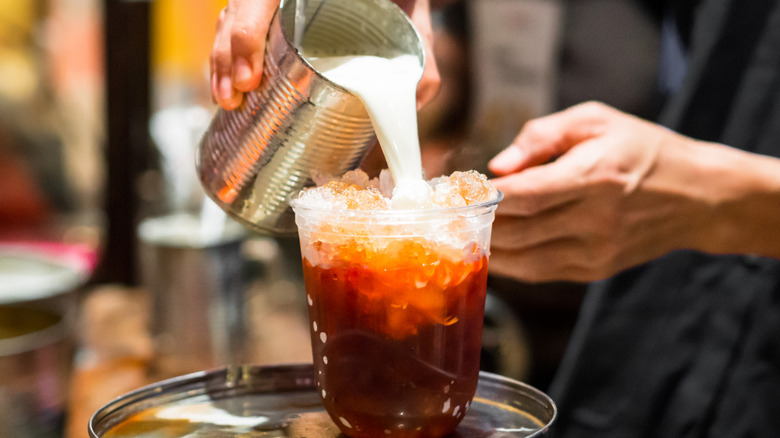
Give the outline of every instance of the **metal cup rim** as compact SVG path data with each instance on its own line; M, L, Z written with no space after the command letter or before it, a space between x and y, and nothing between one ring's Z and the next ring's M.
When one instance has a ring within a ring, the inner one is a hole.
M320 71L313 67L306 56L295 45L291 38L283 20L279 16L279 24L285 43L290 50L292 50L308 69L315 73L318 77L330 86L348 94L355 95L352 91L332 81L323 75ZM389 0L368 0L382 5L382 7L393 9L398 12L413 33L420 48L419 53L415 54L420 62L421 68L421 75L418 81L422 78L422 72L424 71L426 64L425 48L422 42L422 37L414 24L408 14L396 4ZM282 0L275 13L278 15L288 0Z

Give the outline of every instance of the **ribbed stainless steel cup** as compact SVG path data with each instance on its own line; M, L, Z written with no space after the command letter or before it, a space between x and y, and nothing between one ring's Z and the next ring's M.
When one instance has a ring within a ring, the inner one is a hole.
M240 107L232 111L218 110L200 144L196 160L199 176L206 192L218 205L239 221L258 231L268 234L292 234L296 232L294 217L287 203L289 195L310 184L314 170L335 176L357 167L375 141L374 130L364 106L356 96L326 79L310 65L293 43L296 0L282 0L270 27L265 53L263 78L258 88L246 94ZM371 55L391 58L403 54L415 54L424 64L424 52L420 37L407 15L390 0L307 0L305 10L305 28L301 45L305 53L320 56Z

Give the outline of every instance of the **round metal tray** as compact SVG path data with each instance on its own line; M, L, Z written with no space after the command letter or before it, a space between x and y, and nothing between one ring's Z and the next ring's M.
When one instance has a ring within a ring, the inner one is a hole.
M292 437L325 438L340 436L340 432L325 411L315 388L313 368L310 364L259 367L255 366L238 366L189 374L144 387L112 401L94 414L89 422L89 433L91 438L109 438L132 437L140 438L197 437ZM467 414L451 437L485 438L490 437L538 437L544 435L556 418L557 412L554 402L541 391L520 382L490 373L481 372L476 395Z

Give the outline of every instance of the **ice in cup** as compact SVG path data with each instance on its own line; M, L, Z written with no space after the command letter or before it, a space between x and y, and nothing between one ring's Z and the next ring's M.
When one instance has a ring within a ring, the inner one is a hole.
M352 437L439 437L453 431L466 413L477 387L491 226L500 195L483 176L473 172L457 172L451 176L430 181L433 193L430 208L398 211L381 191L379 182L336 181L301 193L291 201L299 231L308 304L316 383L327 412L345 435Z

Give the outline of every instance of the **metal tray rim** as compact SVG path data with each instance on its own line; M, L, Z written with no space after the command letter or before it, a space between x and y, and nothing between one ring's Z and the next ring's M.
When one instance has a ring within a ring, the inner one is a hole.
M312 378L295 377L291 385L286 389L272 388L277 392L293 392L297 390L309 390L314 380L312 363L294 363L259 366L250 364L230 366L201 371L174 377L146 385L111 400L90 416L88 431L90 438L100 438L95 427L117 412L130 406L137 405L127 414L133 414L149 407L158 406L161 395L168 394L175 390L167 400L173 401L190 399L207 394L211 396L246 392L259 389L259 385L251 384L250 376L275 374L297 376L312 370ZM531 400L551 412L551 417L534 435L544 435L556 421L558 413L557 407L553 400L540 390L528 384L500 375L480 370L479 385L495 385L520 391ZM125 415L107 426L111 427L130 415ZM220 383L210 387L209 382ZM158 403L151 403L152 399Z

